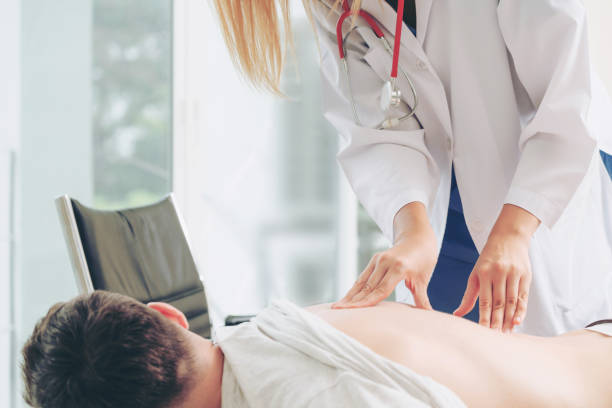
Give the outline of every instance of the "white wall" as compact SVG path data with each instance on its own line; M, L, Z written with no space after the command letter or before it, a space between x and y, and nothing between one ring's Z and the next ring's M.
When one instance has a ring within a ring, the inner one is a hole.
M13 326L11 316L11 310L10 305L11 301L10 256L10 235L8 219L10 212L9 198L10 196L10 157L8 149L2 148L0 151L0 226L2 229L0 232L0 406L7 407L11 406L10 401L10 394L11 362L11 356L10 352L12 343Z
M12 181L12 152L7 147L4 138L0 150L0 406L5 407L12 406L10 402L11 394L11 381L13 364L11 358L11 349L13 345L14 327L12 316L11 300L12 296L11 260L12 239L9 220L11 212L10 194Z
M22 72L22 131L20 143L19 172L20 219L18 225L20 232L19 259L21 314L21 340L29 333L35 321L43 315L51 304L60 299L67 299L77 294L53 199L59 195L65 193L87 200L92 195L91 132L91 2L86 0L58 0L51 2L40 0L22 0L23 25Z
M0 50L2 54L2 59L0 65L0 97L0 407L11 407L15 405L13 401L16 397L12 383L13 374L16 370L11 350L14 345L14 323L11 305L12 293L11 265L12 261L11 252L14 243L12 234L10 221L12 206L11 193L13 185L13 160L19 133L19 117L20 37L20 0L4 0L0 14Z
M21 0L21 131L19 141L16 218L15 224L18 232L16 273L17 279L16 301L17 319L17 346L21 346L31 331L35 322L44 315L53 303L73 297L77 292L54 204L54 197L66 193L87 200L92 196L91 131L91 31L92 5L90 0ZM20 397L13 406L24 406Z

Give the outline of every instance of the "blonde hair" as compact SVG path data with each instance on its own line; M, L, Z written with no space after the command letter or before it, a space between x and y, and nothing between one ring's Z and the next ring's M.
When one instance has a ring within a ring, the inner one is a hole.
M233 62L237 68L255 87L267 90L277 94L282 94L279 85L287 51L293 51L294 46L291 28L289 0L214 0L215 7L219 16L223 36ZM323 1L321 0L302 0L304 8L310 22L314 27L314 21L312 16L311 1ZM342 0L328 0L333 3L330 13L334 12L341 4ZM352 11L360 10L361 0L353 0L351 6Z

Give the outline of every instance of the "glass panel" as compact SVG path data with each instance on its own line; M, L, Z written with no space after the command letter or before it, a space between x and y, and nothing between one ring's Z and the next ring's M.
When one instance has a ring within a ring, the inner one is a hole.
M265 278L270 288L267 292L271 297L287 296L302 304L332 301L335 295L336 247L336 214L338 210L338 190L339 174L335 156L337 149L337 136L322 115L320 109L320 78L318 66L318 53L313 41L312 27L303 15L294 16L293 25L296 48L296 59L299 69L299 76L292 63L285 68L280 86L289 98L276 100L273 116L277 124L275 139L276 147L274 172L269 176L276 179L278 211L260 223L263 241L262 266Z
M93 116L92 120L94 161L94 202L97 207L126 207L142 205L154 201L171 190L172 76L172 0L95 0L93 4Z

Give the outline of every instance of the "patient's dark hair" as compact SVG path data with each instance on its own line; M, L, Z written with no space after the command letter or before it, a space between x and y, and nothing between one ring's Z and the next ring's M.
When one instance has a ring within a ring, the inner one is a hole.
M176 324L166 319L159 313L128 297L97 290L93 294L80 296L68 302L59 303L51 307L46 316L39 321L22 351L24 360L22 367L25 386L24 398L31 406L45 408L96 408L141 407L152 408L178 406L189 384L188 374L192 359L184 335Z

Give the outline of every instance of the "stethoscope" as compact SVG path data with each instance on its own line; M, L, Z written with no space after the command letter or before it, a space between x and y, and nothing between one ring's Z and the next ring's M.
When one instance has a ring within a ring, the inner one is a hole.
M415 116L416 109L418 104L418 96L414 85L411 79L399 65L400 44L402 29L404 4L404 0L398 0L397 14L395 36L393 50L379 26L370 14L360 9L357 14L364 19L375 34L378 39L380 39L385 49L392 57L392 66L389 80L385 82L381 91L380 106L385 115L385 119L375 128L380 129L387 129L395 127L402 121ZM354 98L351 81L348 63L345 57L347 52L344 46L347 39L354 30L358 28L356 25L343 37L342 27L345 19L355 14L351 11L347 0L343 0L342 4L344 11L339 18L336 29L338 48L348 86L354 121L362 127L362 123L357 112L357 105ZM409 112L401 116L393 118L388 116L391 108L398 108L401 102L401 92L397 87L397 81L398 69L406 79L410 87L414 99L414 103Z

